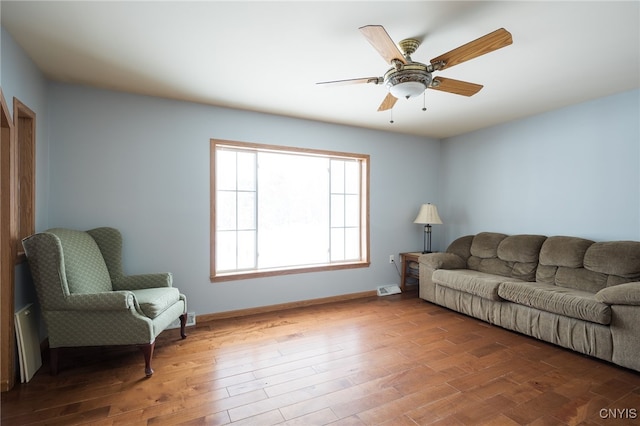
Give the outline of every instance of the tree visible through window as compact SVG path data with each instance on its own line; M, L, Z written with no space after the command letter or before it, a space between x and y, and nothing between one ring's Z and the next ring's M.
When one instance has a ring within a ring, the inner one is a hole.
M365 155L211 140L211 198L212 206L211 277L213 281L244 278L251 276L364 266L368 266L368 156Z

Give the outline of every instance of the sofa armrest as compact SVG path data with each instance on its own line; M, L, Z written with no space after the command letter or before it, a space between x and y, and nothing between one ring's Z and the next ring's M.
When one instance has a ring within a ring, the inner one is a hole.
M605 288L596 293L595 298L599 301L611 305L640 305L640 281L636 282L631 282L617 285Z
M428 253L420 256L419 259L419 263L423 264L430 268L434 270L439 269L462 269L466 268L466 263L464 259L457 255L453 253Z
M464 269L466 266L466 261L457 254L445 252L446 253L430 253L424 254L419 257L419 297L430 302L436 303L435 297L436 293L436 286L432 279L433 272L438 269Z
M135 309L135 298L132 292L124 291L113 291L109 292L82 294L71 294L65 298L65 305L54 310L71 311L125 311Z
M114 290L135 290L151 288L168 287L172 287L172 273L155 273L153 274L144 274L124 276L113 282L113 286Z

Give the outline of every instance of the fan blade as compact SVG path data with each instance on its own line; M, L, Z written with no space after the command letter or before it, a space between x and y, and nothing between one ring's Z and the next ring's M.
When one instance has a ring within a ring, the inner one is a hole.
M397 98L390 93L387 94L387 95L380 105L377 111L385 111L393 108L397 100Z
M353 84L368 83L379 84L383 81L383 77L369 77L365 78L361 78L342 80L333 81L319 82L315 84L322 85L348 85Z
M495 31L432 59L430 64L434 65L439 62L444 62L443 66L436 68L442 70L454 66L469 60L507 46L512 44L512 37L510 33L503 28L501 28Z
M453 79L440 77L436 77L429 88L432 89L443 91L451 93L470 97L480 91L484 87L481 85ZM438 85L434 85L435 82Z
M405 64L407 63L402 53L386 31L382 25L368 25L358 28L369 42L387 62L391 64L394 59L398 60Z

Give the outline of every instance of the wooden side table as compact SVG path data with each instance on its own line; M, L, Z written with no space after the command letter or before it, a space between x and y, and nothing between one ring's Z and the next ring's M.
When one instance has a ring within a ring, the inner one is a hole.
M407 290L407 285L419 285L419 269L416 264L416 267L411 267L413 263L417 264L419 256L423 253L420 252L407 252L403 253L400 253L401 261L401 284L400 282L401 291L404 292Z

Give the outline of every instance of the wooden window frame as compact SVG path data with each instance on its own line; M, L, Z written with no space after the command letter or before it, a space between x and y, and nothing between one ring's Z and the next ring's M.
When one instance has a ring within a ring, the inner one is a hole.
M251 143L214 139L210 139L210 278L211 282L217 282L302 273L370 267L370 223L369 216L370 196L369 192L370 182L370 156L365 154L358 154L323 150ZM362 160L364 165L361 181L362 199L361 217L362 222L361 231L361 260L330 263L318 265L285 267L275 269L221 273L216 273L215 259L216 235L216 175L215 171L216 157L216 149L218 145L251 149L332 157L351 158Z

